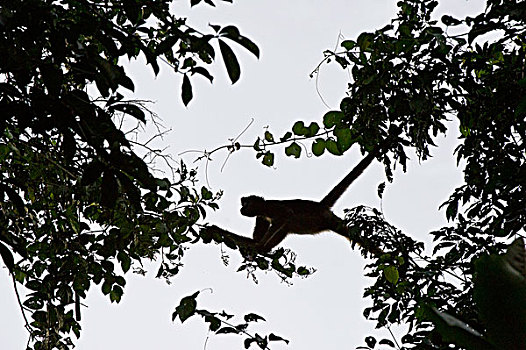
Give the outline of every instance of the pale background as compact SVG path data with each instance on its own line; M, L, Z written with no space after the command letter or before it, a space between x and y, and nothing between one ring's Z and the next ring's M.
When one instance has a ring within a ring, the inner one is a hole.
M282 1L237 0L233 5L219 1L215 9L202 4L190 10L187 0L178 0L175 6L176 13L189 17L189 25L204 29L208 23L225 25L234 24L261 48L261 56L259 60L237 45L232 45L241 63L242 77L235 86L230 84L218 52L218 61L213 70L215 77L213 86L201 77L194 78L194 99L186 109L180 99L181 76L172 74L167 66L162 66L160 75L155 79L150 68L144 68L144 61L132 62L128 67L135 81L137 97L156 101L152 107L173 131L163 140L171 146L168 150L176 159L179 153L189 150L210 150L229 142L254 118L254 123L239 141L249 145L269 126L275 137L281 137L298 120L321 122L321 118L328 109L318 95L317 89L331 109L337 109L346 89L348 74L336 65L323 66L317 83L308 75L319 62L325 49L334 49L340 32L347 38L355 38L361 31L372 31L387 24L396 12L395 1L380 0ZM384 334L374 330L374 323L365 321L361 312L370 302L361 298L367 281L363 276L364 259L340 237L326 233L315 237L290 237L282 244L298 253L297 264L316 267L317 272L308 279L295 279L292 286L284 285L273 273L261 274L257 285L243 273L236 273L240 261L238 253L224 249L231 257L229 266L222 265L220 245L194 246L184 260L185 266L170 286L154 278L158 264L152 263L147 277L127 275L128 282L121 304L111 304L97 285L93 287L86 302L89 307L83 309L82 334L76 349L243 349L243 337L232 335L215 335L208 332L206 325L198 316L181 325L179 321L171 322L171 314L181 298L202 289L197 305L212 311L225 311L240 317L252 311L267 319L248 330L264 335L273 332L291 341L288 347L278 341L271 349L354 348L362 344L365 336ZM292 198L321 199L360 159L356 149L340 158L329 155L295 160L282 156L284 148L273 148L277 156L274 168L264 168L249 149L232 154L221 173L226 152L214 154L207 171L210 187L225 192L218 211L207 216L209 221L241 234L249 235L254 221L239 214L239 197L248 194L258 194L270 198ZM451 153L459 142L456 124L452 123L449 136L440 138L431 160L420 163L413 154L407 173L397 172L394 183L388 185L384 195L383 208L386 218L413 237L428 242L427 232L446 224L444 212L437 208L463 179ZM0 348L5 349L23 349L28 341L7 270L2 266L0 273ZM376 193L377 185L385 180L382 167L374 163L337 203L334 211L341 216L344 208L362 204L379 207L380 201ZM434 15L438 17L445 13L461 16L479 13L484 6L481 0L443 0ZM200 179L204 181L206 164L201 162L194 164L199 167ZM182 158L190 165L199 154L187 153Z

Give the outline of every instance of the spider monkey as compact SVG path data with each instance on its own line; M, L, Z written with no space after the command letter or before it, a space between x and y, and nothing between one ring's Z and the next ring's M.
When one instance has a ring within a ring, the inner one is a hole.
M328 230L335 232L362 246L371 253L378 256L384 253L379 247L368 244L357 237L349 238L349 233L345 222L332 212L331 208L351 184L371 163L382 151L387 144L387 139L368 154L319 202L315 201L298 199L288 200L266 200L261 197L253 195L241 198L241 214L250 217L257 217L253 233L255 248L259 253L266 253L279 244L289 233L302 234L316 234Z

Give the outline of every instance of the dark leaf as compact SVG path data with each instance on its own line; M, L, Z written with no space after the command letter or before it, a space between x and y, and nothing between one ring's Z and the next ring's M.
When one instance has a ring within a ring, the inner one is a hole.
M110 111L117 110L132 116L141 121L144 123L146 123L145 115L143 110L138 106L130 103L125 103L127 104L118 104L112 105L109 109Z
M264 321L266 320L262 317L256 314L252 313L245 315L244 318L245 322L256 322L260 320Z
M182 100L185 106L187 106L192 99L193 97L192 86L190 80L187 75L188 74L184 74L183 79L182 86L182 90L181 94Z
M324 153L325 149L325 140L320 138L319 138L315 140L315 141L312 145L312 151L315 156L320 156Z
M14 264L14 260L12 252L8 249L8 247L1 242L0 243L0 256L1 256L4 263L10 272L14 271L13 270Z
M285 141L291 138L292 137L292 133L290 132L286 132L284 136L280 138L280 141Z
M265 131L264 136L265 140L269 142L274 142L274 139L272 133L268 132L270 131Z
M371 336L369 336L365 338L365 341L368 347L369 346L370 348L374 348L377 342L375 338Z
M347 128L343 128L341 129L335 129L334 132L335 137L336 135L337 141L337 145L340 152L343 153L348 150L351 146L353 142L351 130Z
M339 125L344 117L344 114L340 111L329 111L324 115L323 120L324 126L327 128L331 128L335 126Z
M343 42L342 40L341 46L347 50L352 50L356 45L357 44L353 41L351 40L344 40Z
M219 33L219 34L236 42L247 49L252 53L259 59L260 52L258 46L249 39L241 35L238 29L234 26L225 26Z
M282 341L286 343L287 344L289 344L289 340L283 338L276 335L272 333L271 333L268 338L269 341Z
M199 74L205 77L206 78L212 83L214 78L213 77L205 68L201 67L194 67L190 70L192 74Z
M101 204L108 208L114 208L115 204L118 197L118 186L116 178L114 172L110 170L105 170L102 178L101 193Z
M101 177L103 170L104 172L104 167L102 163L97 160L94 160L86 166L82 175L81 181L81 185L86 186L91 184Z
M216 331L216 334L238 334L241 332L235 328L231 327L222 327Z
M233 84L239 80L240 74L240 68L239 63L234 53L230 47L222 40L218 39L220 49L227 71L229 77L232 83Z
M200 294L197 292L192 295L183 298L178 306L177 306L175 311L172 316L172 322L178 315L182 323L195 314L197 304L196 297Z
M288 156L294 156L295 158L299 158L301 154L301 147L295 142L292 143L292 144L285 148L285 154Z
M427 308L426 313L427 317L433 322L437 330L442 336L446 342L449 342L468 349L487 350L494 350L496 349L483 339L483 336L468 326L463 322L452 316L446 313L441 312L433 308Z
M268 151L264 154L262 161L263 164L270 167L271 166L273 166L274 162L274 155L272 152Z
M395 346L394 342L388 339L383 339L379 341L379 345L386 345L392 347L390 348L395 348Z

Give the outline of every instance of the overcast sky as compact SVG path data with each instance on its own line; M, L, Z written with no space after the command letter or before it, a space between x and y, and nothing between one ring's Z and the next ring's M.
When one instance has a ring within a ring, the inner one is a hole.
M168 150L176 159L180 153L189 150L211 150L238 136L253 118L254 122L239 141L250 145L269 126L277 138L281 136L298 120L319 122L326 111L337 108L345 92L348 74L335 65L323 65L317 82L308 76L321 60L324 49L334 49L340 33L348 38L355 38L361 31L371 31L387 24L396 12L396 1L378 0L360 1L356 0L308 1L304 0L270 1L244 0L229 4L218 1L216 9L203 4L189 10L188 0L178 0L175 7L176 14L189 17L189 25L204 29L208 23L225 25L233 24L260 46L262 56L258 60L238 46L232 45L241 62L242 76L236 85L231 85L219 58L213 70L216 79L211 86L205 79L194 78L194 99L186 109L179 100L181 77L171 73L167 66L162 67L160 75L155 78L142 59L131 63L128 68L134 79L138 97L156 101L151 107L173 131L163 141L171 145ZM127 274L128 283L121 304L112 304L101 294L99 286L93 286L82 314L82 333L76 349L205 349L209 349L243 349L243 337L209 334L205 323L196 317L181 325L179 321L171 323L171 314L181 298L202 289L197 305L212 311L225 310L240 317L253 311L268 320L250 329L261 334L275 333L291 341L289 347L276 343L271 349L351 349L363 344L364 336L381 334L374 330L374 323L365 321L361 313L370 302L361 298L367 281L363 276L364 259L341 237L328 233L314 237L289 237L282 244L298 253L297 264L315 267L318 272L306 279L295 279L292 286L285 285L272 273L260 274L257 286L241 272L236 272L240 261L239 254L225 248L231 259L228 266L222 265L220 245L193 246L184 260L185 266L170 286L154 278L158 266L154 261L146 278ZM241 234L250 235L254 220L239 215L239 198L250 193L278 199L294 198L321 199L361 158L356 149L342 157L331 156L291 159L282 156L283 149L275 148L276 160L273 169L262 166L251 150L245 150L232 154L221 171L227 152L215 154L206 171L211 189L225 191L219 211L209 214L208 221ZM398 172L384 194L383 209L386 219L418 240L429 241L427 233L446 224L444 212L437 208L463 180L452 153L459 141L456 124L452 123L448 138L440 138L431 160L421 163L413 156L406 173ZM28 339L7 271L2 267L0 274L0 341L3 349L23 349ZM362 204L379 207L376 187L385 180L382 167L376 164L369 168L338 202L334 209L341 217L344 208ZM435 16L447 13L461 16L480 12L484 3L479 0L442 0ZM182 158L190 165L199 154L187 152ZM205 179L206 162L197 163L201 181Z

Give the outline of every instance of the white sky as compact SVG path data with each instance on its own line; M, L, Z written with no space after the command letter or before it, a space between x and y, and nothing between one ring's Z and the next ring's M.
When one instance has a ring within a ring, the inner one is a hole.
M236 85L230 85L217 50L218 61L213 70L215 77L213 86L200 77L193 79L194 99L186 109L179 98L181 77L170 73L168 66L162 66L160 75L155 79L150 68L145 69L143 60L131 64L129 68L135 82L137 96L156 101L152 107L173 131L165 140L170 145L169 152L176 156L186 150L210 150L235 138L253 117L255 122L239 141L249 145L269 126L275 137L281 137L298 120L321 122L321 118L328 109L319 98L317 88L332 109L337 109L346 87L348 74L334 64L322 67L318 83L308 75L322 58L323 49L334 49L340 32L348 38L355 38L359 33L382 27L394 16L396 1L377 0L363 1L353 0L311 1L299 0L277 1L238 0L232 5L218 1L215 10L203 4L189 10L187 0L178 0L175 12L189 16L189 24L204 29L208 23L225 25L234 24L260 47L262 57L258 60L239 46L232 44L241 64L242 76ZM366 335L379 335L372 322L364 321L362 311L370 302L361 298L367 281L363 276L364 259L340 237L325 233L315 237L290 237L282 244L298 253L297 264L315 267L317 271L311 278L294 280L293 286L284 285L274 274L260 274L258 286L236 271L240 261L238 253L225 249L232 259L229 266L222 265L220 245L194 246L184 260L185 266L170 286L154 278L158 264L152 264L146 277L127 274L128 283L121 304L111 304L94 285L83 309L82 334L76 349L204 349L207 336L206 349L242 349L244 337L208 334L206 323L196 316L183 324L171 322L171 314L181 298L196 291L211 288L213 292L203 291L198 299L198 306L213 311L225 310L240 317L253 311L267 319L248 331L266 334L272 332L291 341L288 347L278 341L271 349L354 348L362 344ZM274 168L263 167L250 150L243 150L232 155L221 172L226 153L216 153L208 167L208 178L213 189L225 191L219 211L209 215L209 221L241 234L249 235L254 221L239 214L239 197L248 194L258 194L270 198L292 198L321 199L360 159L356 149L342 157L329 156L295 159L283 157L283 148L275 148L276 159ZM384 193L383 210L388 220L417 239L429 241L426 233L445 224L444 213L437 208L463 179L451 153L457 144L457 130L453 124L449 137L439 139L439 148L433 151L434 158L421 164L413 156L407 173L398 172ZM0 274L0 341L3 349L23 349L28 339L7 271L2 267ZM382 167L375 163L338 202L334 212L341 216L344 208L364 204L379 207L376 186L385 180ZM436 14L451 13L461 16L478 13L482 8L482 0L443 0ZM205 163L198 163L201 181L205 178ZM198 154L185 154L184 159L190 165Z

